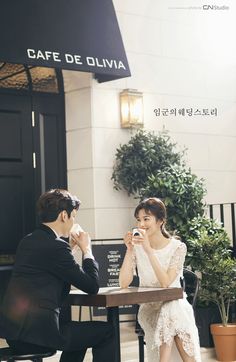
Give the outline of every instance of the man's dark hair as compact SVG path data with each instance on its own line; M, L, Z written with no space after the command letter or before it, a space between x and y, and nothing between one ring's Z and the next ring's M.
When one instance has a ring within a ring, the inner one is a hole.
M66 211L69 218L73 209L78 210L80 205L80 200L76 196L72 196L67 190L59 189L52 189L42 194L39 199L37 203L37 211L41 222L52 222L56 220L61 211Z

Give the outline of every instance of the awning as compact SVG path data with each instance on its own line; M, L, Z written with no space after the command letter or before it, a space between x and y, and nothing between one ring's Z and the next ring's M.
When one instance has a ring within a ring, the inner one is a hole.
M25 64L35 66L42 66L89 72L94 73L99 82L117 79L130 76L130 71L121 36L112 0L6 0L1 2L0 41L0 61L12 63Z

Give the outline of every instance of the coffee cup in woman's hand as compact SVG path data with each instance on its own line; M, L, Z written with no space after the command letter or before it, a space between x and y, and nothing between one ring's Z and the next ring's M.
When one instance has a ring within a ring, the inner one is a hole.
M142 236L140 230L139 232L138 228L134 228L132 232L132 234L134 237L141 236Z

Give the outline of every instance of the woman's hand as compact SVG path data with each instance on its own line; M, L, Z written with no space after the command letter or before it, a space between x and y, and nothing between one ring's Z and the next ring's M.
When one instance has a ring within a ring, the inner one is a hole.
M132 252L134 247L132 243L132 233L129 231L124 237L124 242L127 248L124 259L122 265L120 269L119 278L119 283L121 288L126 288L129 286L133 279L133 254Z
M132 243L134 244L141 245L146 253L148 254L148 253L152 252L152 249L149 241L148 236L145 229L143 229L139 228L138 230L140 234L140 236L133 236L132 239Z
M124 238L124 242L126 246L128 251L132 251L133 249L132 237L132 233L131 232L127 232L127 233Z

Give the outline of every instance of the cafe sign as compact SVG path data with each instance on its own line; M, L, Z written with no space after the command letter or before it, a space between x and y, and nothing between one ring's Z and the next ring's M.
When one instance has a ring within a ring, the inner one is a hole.
M37 60L45 60L43 61L53 60L54 62L58 62L60 63L64 61L68 64L72 64L74 63L78 65L82 65L86 66L91 67L122 69L126 70L126 68L124 64L121 60L109 59L104 58L100 59L96 57L91 57L87 56L84 60L81 55L77 54L71 54L67 53L65 54L61 54L58 52L50 51L46 51L31 49L27 49L27 54L28 60L34 59Z
M82 71L94 73L99 82L131 76L130 71L112 0L49 0L45 1L39 0L4 0L1 4L0 41L0 61L35 66L42 66Z

